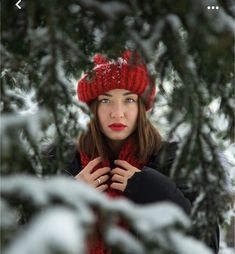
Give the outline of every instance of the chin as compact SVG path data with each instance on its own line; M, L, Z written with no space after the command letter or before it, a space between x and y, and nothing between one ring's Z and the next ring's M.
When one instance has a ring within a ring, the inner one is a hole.
M119 141L124 140L128 137L124 136L126 137L109 137L109 139L114 140L121 140Z
M114 140L124 140L130 135L118 134L113 134L111 135L106 135L109 139Z

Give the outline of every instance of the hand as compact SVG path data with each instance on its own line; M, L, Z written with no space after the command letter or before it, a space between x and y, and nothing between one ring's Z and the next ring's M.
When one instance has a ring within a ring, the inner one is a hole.
M93 172L92 172L95 166L96 166L102 161L101 157L98 157L88 163L86 167L82 169L80 173L75 176L76 181L77 180L81 180L96 188L97 190L101 191L101 192L106 190L108 188L108 184L105 184L105 183L109 178L109 173L111 169L108 167L99 168Z
M115 160L114 162L117 166L121 166L119 167L117 167L110 171L112 176L111 178L112 184L109 186L113 189L115 189L123 192L126 188L128 179L132 177L136 172L140 172L141 171L137 168L128 163L127 161L123 160Z

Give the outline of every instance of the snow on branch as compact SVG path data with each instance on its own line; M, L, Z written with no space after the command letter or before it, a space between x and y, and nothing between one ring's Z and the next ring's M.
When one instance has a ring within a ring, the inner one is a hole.
M94 230L97 223L97 218L99 218L99 226L104 238L106 245L114 248L118 248L122 253L150 253L147 251L162 251L161 253L168 253L174 249L174 253L183 254L191 254L198 253L211 254L207 247L202 243L183 234L183 231L190 226L190 222L188 218L180 208L170 203L164 202L156 204L143 206L136 205L123 198L111 200L105 194L101 193L84 183L62 176L44 179L23 175L15 175L2 178L1 191L1 196L4 201L10 204L14 199L14 204L31 205L35 214L34 219L24 226L12 241L5 249L5 254L29 254L33 253L48 254L58 250L64 253L74 254L85 253L85 241ZM127 222L129 231L121 227L120 228L118 223L120 220Z
M5 254L28 254L32 253L37 254L46 254L53 253L57 251L64 253L72 253L70 254L85 253L84 238L84 234L83 236L81 226L79 223L79 219L74 212L67 208L59 207L58 208L54 208L44 212L37 217L24 231L23 233L19 235L15 242L6 249Z
M32 114L28 112L22 115L18 113L4 114L2 116L1 126L0 131L1 129L1 135L4 136L4 134L9 128L14 127L16 128L16 126L18 127L26 125L33 136L36 136L38 132L41 127L41 123L47 119L48 119L48 112L45 110L39 110L37 113L33 114Z

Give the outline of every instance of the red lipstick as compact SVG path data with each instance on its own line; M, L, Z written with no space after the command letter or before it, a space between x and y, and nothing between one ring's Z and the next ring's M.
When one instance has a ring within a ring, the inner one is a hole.
M114 131L122 131L126 126L126 125L119 123L112 123L114 124L110 124L108 127L112 129Z

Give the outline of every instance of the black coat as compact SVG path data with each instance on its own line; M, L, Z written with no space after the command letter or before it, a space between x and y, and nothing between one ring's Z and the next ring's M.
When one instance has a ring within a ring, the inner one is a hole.
M148 204L163 201L169 201L180 206L189 216L192 204L196 197L196 193L190 192L186 185L182 183L178 184L172 181L169 177L171 167L174 161L177 148L177 143L175 142L169 143L165 142L160 150L156 156L151 156L148 165L144 166L141 172L136 173L128 180L126 189L123 194L130 200L138 204ZM69 175L75 176L82 170L82 166L79 153L75 148L72 160L66 161L65 170ZM219 250L219 227L215 225L215 231L212 238L210 242L206 244L217 254ZM53 158L53 153L52 151L49 158ZM111 169L115 165L111 163Z

